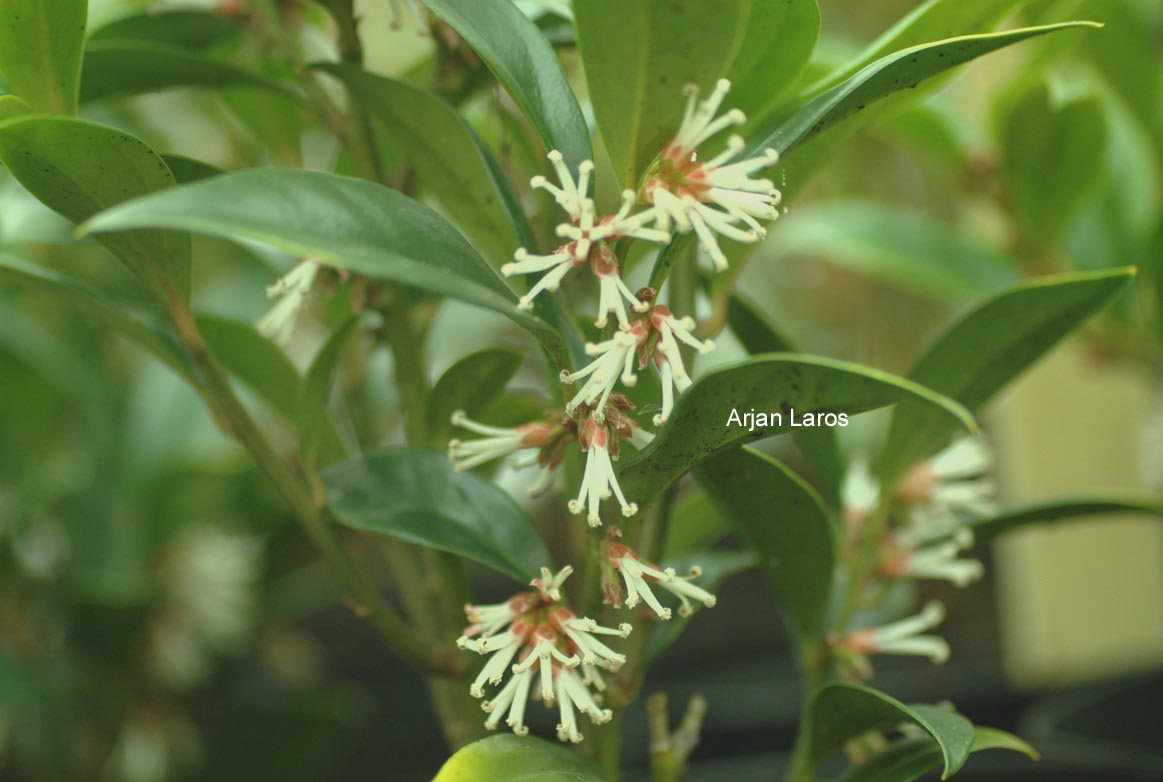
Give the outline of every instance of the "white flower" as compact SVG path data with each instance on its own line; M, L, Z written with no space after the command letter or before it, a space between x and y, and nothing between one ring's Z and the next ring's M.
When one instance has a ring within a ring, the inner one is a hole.
M601 680L596 668L617 672L625 662L625 657L611 649L596 636L603 635L627 637L632 629L628 623L608 629L589 619L577 617L561 603L561 586L573 570L567 567L555 574L543 567L541 577L531 582L536 591L519 594L504 603L486 606L465 606L470 626L457 642L458 647L490 656L471 686L470 694L483 699L486 686L497 686L510 673L509 679L493 698L482 703L482 709L490 715L485 722L487 729L496 729L502 720L518 735L526 735L525 710L535 683L541 701L547 705L557 702L561 714L557 730L562 741L582 741L576 718L577 712L585 713L597 725L613 717L610 711L599 707L597 698L588 688Z
M515 261L502 266L501 271L506 276L531 273L546 272L519 300L518 307L527 310L532 308L534 299L543 291L557 291L567 273L585 262L587 256L577 254L577 243L571 242L558 248L550 255L532 255L524 248L519 248L514 255Z
M320 267L318 262L307 260L299 264L287 274L266 289L268 298L278 299L268 312L258 322L257 327L261 334L283 345L289 344L298 314L305 305L307 295L310 291Z
M687 86L688 103L679 130L664 150L657 166L644 189L646 200L655 207L657 229L668 230L672 222L682 234L695 230L702 247L711 257L717 270L726 269L728 262L715 237L715 233L749 244L766 235L760 220L775 220L781 195L769 179L754 179L751 175L778 162L778 153L772 148L753 158L732 162L747 146L740 136L731 136L724 151L703 163L698 160L697 146L728 127L745 123L746 117L740 110L731 110L720 116L715 116L730 87L730 82L722 78L708 98L699 104L697 86Z
M572 422L554 423L547 421L536 421L510 428L489 426L469 419L462 409L451 414L452 425L486 436L480 439L469 441L454 439L449 441L448 454L457 471L464 471L496 459L508 456L508 465L515 470L536 466L540 468L538 476L529 486L530 496L538 496L552 485L555 470L559 464L565 439L574 426Z
M952 533L966 517L985 517L997 512L995 503L996 483L985 474L993 467L993 454L986 442L979 438L961 438L926 462L919 463L910 468L897 488L897 498L908 507L910 524L921 536L929 538Z
M551 150L547 155L556 172L559 184L555 185L542 175L535 176L530 181L531 186L549 192L575 225L581 221L586 204L590 203L587 197L590 179L594 168L593 161L583 160L578 167L578 176L576 180L570 173L559 150Z
M714 349L714 344L711 340L701 341L694 337L692 332L696 324L690 317L678 319L664 306L654 306L651 316L652 325L659 335L654 354L655 365L660 374L662 390L662 411L653 418L654 425L662 425L669 417L674 405L674 392L683 393L692 383L683 364L679 341L686 343L704 354Z
M561 372L560 381L571 384L586 377L586 382L566 406L566 413L572 416L583 403L593 408L595 417L600 421L604 419L604 410L610 396L619 380L626 386L632 386L638 381L633 369L636 348L647 338L646 328L640 323L635 323L617 332L610 339L600 343L586 345L586 354L596 359L576 372Z
M694 610L691 600L699 602L708 608L714 607L717 601L714 595L691 582L703 573L700 568L694 567L686 577L679 577L674 569L669 567L664 569L641 561L633 551L619 543L611 543L606 546L606 556L614 570L620 574L626 593L625 606L632 609L642 600L661 620L669 620L672 615L671 610L662 605L654 593L652 586L660 587L678 597L680 601L679 614L684 617L690 616ZM619 601L615 598L615 606Z
M858 455L853 457L845 472L841 488L841 496L843 519L850 526L858 526L875 510L880 501L880 483L872 476L867 457Z
M584 472L577 498L569 501L568 506L571 513L578 514L588 510L587 521L591 527L601 526L600 502L612 496L616 497L624 516L629 517L638 512L638 504L627 501L617 479L612 462L617 455L617 440L612 438L608 427L592 416L584 428L580 438L586 457Z
M643 312L649 309L649 304L638 299L621 278L616 258L608 246L603 244L595 250L591 261L594 274L599 281L600 291L598 311L599 315L594 325L603 329L608 321L607 314L613 311L621 327L629 328L628 314L626 308L626 302L637 312Z
M959 587L964 587L983 576L985 568L979 560L959 559L959 554L973 546L974 538L972 531L966 527L961 527L951 537L913 547L906 543L901 550L890 555L881 567L882 574L890 578L906 578L946 580ZM901 540L902 535L895 535L896 540Z
M872 654L889 654L927 657L936 664L944 663L950 656L949 644L941 637L923 634L941 624L945 616L944 606L940 602L931 601L916 615L883 626L860 630L844 639L842 646L862 659Z

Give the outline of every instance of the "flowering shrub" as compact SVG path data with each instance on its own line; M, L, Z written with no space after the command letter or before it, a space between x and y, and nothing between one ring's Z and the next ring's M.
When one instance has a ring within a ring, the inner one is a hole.
M820 27L816 0L629 1L429 0L391 3L397 26L423 29L437 52L432 73L406 81L367 72L353 1L223 3L209 18L257 41L264 69L189 47L161 13L86 40L84 0L0 0L0 64L10 88L0 99L0 159L21 186L136 275L140 291L113 298L79 280L15 258L0 261L5 278L40 289L135 341L181 375L225 434L244 447L388 648L427 678L453 755L436 780L536 779L554 768L579 781L618 778L618 718L635 704L651 660L694 613L716 608L718 583L741 570L759 570L779 601L804 681L805 706L788 778L816 780L833 755L876 736L871 759L851 750L847 779L914 780L936 767L951 776L974 751L999 747L1034 754L1018 737L972 724L947 705L905 704L869 685L877 655L912 655L939 665L954 651L938 633L946 609L938 601L904 610L887 596L924 579L966 586L983 575L974 540L1047 517L1044 507L1004 513L995 504L992 453L973 417L997 392L1128 285L1130 269L1057 275L1010 287L978 305L934 341L906 377L798 351L770 324L750 313L738 275L834 139L885 108L933 88L950 69L1015 43L1093 24L1073 21L990 33L1015 3L982 3L980 11L957 13L958 3L930 0L854 61L832 71L808 62ZM112 123L77 118L79 101L180 87L249 90L287 111L330 152L308 166L288 164L270 139L272 166L227 172L186 156L162 154ZM208 329L198 277L213 246L191 235L239 242L276 261L267 314ZM235 584L250 582L257 555L239 556L230 588L192 585L171 599L177 630L199 638L193 664L156 650L171 678L189 677L209 648L237 636L234 622L202 604L234 603ZM821 425L794 432L805 459L797 470L748 443L792 431L795 420L893 409L880 450L845 454L835 431ZM505 343L462 356L437 379L425 345L434 319L449 300L470 304L484 334L505 329ZM675 730L651 701L654 780L678 780L713 708L698 698ZM697 551L671 552L666 543L680 498L703 491L731 528ZM390 352L395 399L388 417L373 409L345 419L335 391L366 402L367 364L380 345ZM344 527L382 537L390 572L374 579L347 552ZM492 604L475 602L466 571L470 561L516 582L512 596ZM521 162L506 156L478 110L483 102L537 152ZM203 569L204 547L247 547L209 534L174 567ZM748 355L713 367L704 361L723 335ZM733 411L767 411L760 426L725 425ZM546 36L554 29L578 55L564 66ZM304 373L284 369L283 348L310 357ZM509 385L519 371L539 389L535 402ZM520 486L539 503L517 503L503 487ZM1050 516L1080 515L1087 508L1058 505Z

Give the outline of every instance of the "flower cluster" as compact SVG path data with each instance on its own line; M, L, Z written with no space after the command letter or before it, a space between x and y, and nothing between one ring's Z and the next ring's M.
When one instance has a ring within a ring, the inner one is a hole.
M600 670L615 672L625 663L625 657L609 648L598 636L628 637L632 627L625 623L616 628L603 627L591 619L578 617L564 604L561 587L572 571L568 566L555 574L543 567L541 577L530 582L533 590L518 594L503 603L481 606L469 605L464 608L470 625L456 643L460 647L489 657L469 690L474 697L485 698L485 685L499 685L508 673L510 677L493 698L481 704L487 714L486 727L496 729L502 720L518 735L526 735L525 712L529 697L539 698L546 706L556 703L559 710L558 738L577 744L583 737L578 728L577 713L585 714L596 725L611 720L612 712L601 707L601 693L606 686Z
M276 301L271 308L260 320L257 325L258 330L265 336L282 345L289 344L299 312L305 307L307 296L310 292L321 267L317 261L307 259L298 264L288 273L267 288L267 297Z
M694 566L686 577L680 577L673 568L660 566L641 560L637 554L625 545L612 541L605 544L604 559L608 569L603 575L603 590L606 602L617 608L623 606L633 609L642 601L662 620L669 620L672 616L671 609L664 607L653 592L653 587L658 587L677 597L680 602L679 615L689 617L694 611L692 599L711 609L716 603L715 596L692 582L703 573L700 568Z

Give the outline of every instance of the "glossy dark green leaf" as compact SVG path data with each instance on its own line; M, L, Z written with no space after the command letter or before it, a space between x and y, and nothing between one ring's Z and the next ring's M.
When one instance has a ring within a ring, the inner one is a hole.
M998 391L1090 317L1132 281L1134 270L1119 269L1107 271L1049 276L1021 284L981 304L934 341L909 372L909 378L976 411ZM882 461L883 473L890 477L945 445L954 427L924 407L910 403L901 406L894 414Z
M764 354L708 372L678 399L675 410L651 444L626 461L620 479L628 498L642 505L712 454L730 445L792 431L791 409L800 421L808 413L844 413L851 415L910 399L939 408L938 418L948 417L972 429L975 425L970 414L957 404L908 380L852 363L799 354ZM733 409L741 415L752 411L782 414L782 423L772 418L772 425L751 430L747 427L726 424Z
M1046 83L1038 82L1015 100L1002 124L1001 143L1005 161L1001 170L1009 189L1014 211L1025 238L1039 247L1054 247L1083 206L1093 198L1104 184L1107 162L1103 153L1107 143L1107 128L1101 99L1094 94L1063 101L1054 100Z
M975 522L974 529L979 541L987 541L998 535L1032 525L1082 520L1094 517L1111 518L1123 518L1126 514L1163 518L1163 500L1144 498L1096 497L1070 497L1003 511L997 515Z
M429 395L428 424L433 443L443 446L452 435L451 414L457 410L463 410L473 419L504 391L506 385L516 373L525 357L522 352L507 348L487 348L464 357L444 372Z
M574 7L576 35L597 123L622 186L636 189L639 178L678 129L686 103L683 86L693 82L708 91L725 74L741 39L751 0L718 0L712 3L669 0L576 0Z
M757 558L754 552L743 550L706 550L694 552L679 558L664 559L660 564L673 568L680 574L689 573L693 566L702 570L695 583L713 593L728 579L757 565ZM671 620L654 623L648 630L650 634L646 650L647 658L654 659L677 641L689 621L689 617L683 617L675 609ZM666 603L666 596L660 596L661 600Z
M478 562L524 583L552 560L529 520L504 490L470 472L456 472L444 454L415 449L369 454L358 459L329 466L322 473L330 511L340 524L450 553Z
M345 349L353 334L359 334L359 316L351 316L331 334L316 354L297 390L296 416L299 426L299 443L302 462L307 472L313 471L320 460L321 454L342 454L342 448L334 431L328 411L328 404L333 383L333 376Z
M100 327L111 329L143 347L193 385L198 386L200 382L197 371L173 333L151 318L109 298L100 292L80 282L53 271L0 253L0 279L31 287L59 297L65 302L64 306L74 309Z
M109 41L90 44L84 55L80 98L83 103L113 96L126 96L186 87L214 89L235 88L257 88L282 91L278 83L236 67L178 47L140 41Z
M0 159L23 186L47 206L77 224L99 212L127 200L173 187L174 180L164 161L142 141L122 131L89 122L65 118L34 116L14 118L0 124ZM181 231L123 231L107 232L98 239L147 285L158 299L167 300L169 287L185 298L189 296L191 247L189 236Z
M810 637L818 633L830 597L836 556L837 536L834 520L818 494L798 476L779 462L745 446L714 456L704 462L699 471L703 487L721 511L750 542L760 556L761 567L773 586L789 624L799 636Z
M511 260L515 249L532 243L532 235L512 186L500 170L489 163L491 154L468 124L452 106L431 93L405 83L370 74L352 65L330 64L318 67L342 80L365 111L381 122L384 132L405 151L408 161L417 171L421 184L439 200L451 219L496 268Z
M242 26L227 15L196 10L168 10L147 12L118 19L94 31L89 38L90 46L96 43L138 41L194 49L204 49L242 33Z
M87 20L88 0L0 0L0 68L14 93L26 101L39 113L71 115L76 113L81 58Z
M842 782L914 782L942 764L941 749L928 737L901 738L863 764L854 768L842 777ZM1004 731L992 728L975 726L971 753L991 749L1006 749L1025 754L1035 761L1039 754L1025 741Z
M450 26L473 48L509 93L536 130L547 148L559 150L572 167L592 157L588 128L577 101L552 48L538 29L516 6L506 0L421 0L425 5Z
M430 209L393 190L368 181L319 172L279 169L267 169L231 173L137 200L101 214L83 227L95 234L132 228L173 228L234 239L257 241L300 256L312 257L337 268L409 285L437 294L449 296L499 312L533 333L562 369L569 364L562 338L548 324L516 307L516 296L477 252L452 226Z
M816 0L749 0L744 33L727 75L732 83L729 104L745 112L751 127L761 122L792 85L808 62L819 38L820 28L820 11Z
M870 730L894 728L902 724L913 724L928 734L939 749L944 779L958 770L968 757L974 743L974 729L969 721L957 713L931 706L908 706L882 692L864 686L844 684L832 684L824 687L815 697L812 714L810 756L813 764L817 764L851 738Z
M502 734L477 741L457 751L437 773L434 782L538 782L605 782L605 778L596 762L583 754L558 744L535 738Z
M225 317L201 314L197 316L197 325L212 352L225 368L255 392L286 420L295 421L297 412L297 391L300 381L298 371L282 351L257 331L251 324Z

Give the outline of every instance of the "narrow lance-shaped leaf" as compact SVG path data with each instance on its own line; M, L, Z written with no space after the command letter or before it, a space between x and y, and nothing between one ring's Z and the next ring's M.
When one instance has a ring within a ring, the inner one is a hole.
M243 26L226 15L207 11L183 10L151 11L118 19L95 30L89 37L89 45L113 41L120 42L141 41L193 49L203 49L243 33Z
M830 598L837 546L835 523L819 495L798 476L776 460L744 446L710 458L698 469L702 485L717 506L748 539L760 556L760 564L772 585L788 622L797 635L808 638L818 633Z
M550 45L538 28L510 0L421 0L425 5L459 34L477 53L509 93L536 130L547 148L560 150L570 167L575 167L583 160L592 158L587 125L576 98Z
M742 39L727 75L732 83L731 100L734 106L746 113L749 127L758 126L792 85L809 60L818 40L820 31L820 11L816 0L751 0L746 4L749 10Z
M842 782L914 782L942 765L943 760L940 747L927 737L900 739L864 763L854 768L842 777ZM1034 760L1039 758L1037 751L1022 739L1004 731L975 725L971 753L994 749L1004 749L1021 753Z
M320 460L343 455L343 447L331 423L328 406L335 371L353 334L359 334L360 317L354 314L341 324L328 338L316 354L296 391L296 415L299 425L299 446L303 465L308 474L312 473Z
M239 240L251 240L356 273L398 282L437 294L449 296L499 312L533 333L561 369L570 365L560 335L545 322L516 307L516 297L473 247L450 224L429 208L393 190L368 181L319 172L279 169L234 172L137 200L108 211L88 222L82 229L95 234L132 228L174 228Z
M971 416L961 406L910 381L854 364L820 357L792 354L769 354L751 358L707 373L679 398L671 417L648 446L627 460L621 474L622 487L629 498L642 506L690 469L724 447L793 430L793 414L801 425L806 414L844 413L850 415L916 398L939 409L939 418L946 416L972 429L975 425ZM733 409L741 415L754 411L770 415L766 426L727 425Z
M979 542L987 541L998 535L1033 525L1046 524L1099 518L1122 518L1131 515L1163 519L1163 500L1146 498L1095 497L1066 498L1003 511L996 515L974 522L973 528Z
M0 69L15 93L29 103L36 112L65 115L76 114L82 51L87 21L88 0L0 0Z
M737 50L750 3L743 0L678 3L668 0L577 0L574 4L576 34L597 122L622 186L636 189L639 177L678 129L685 103L684 86L690 82L708 90L717 78L722 77Z
M172 188L175 180L164 162L147 144L120 130L80 120L40 116L14 118L0 124L0 159L27 190L56 212L80 224L98 212L132 198ZM159 301L168 301L171 288L184 298L189 296L191 247L189 235L179 231L117 230L100 236L98 240L136 274Z
M478 562L525 584L552 561L538 534L517 505L502 489L470 472L456 472L444 454L427 451L405 450L371 454L326 468L322 474L329 509L339 524L450 553Z
M1133 270L1121 269L1107 271L1050 276L1021 284L980 305L933 342L909 372L909 378L976 411L1000 389L1048 351L1127 286L1135 274ZM907 404L895 411L881 462L882 473L891 478L912 463L938 450L948 439L953 429L939 416L918 405Z

